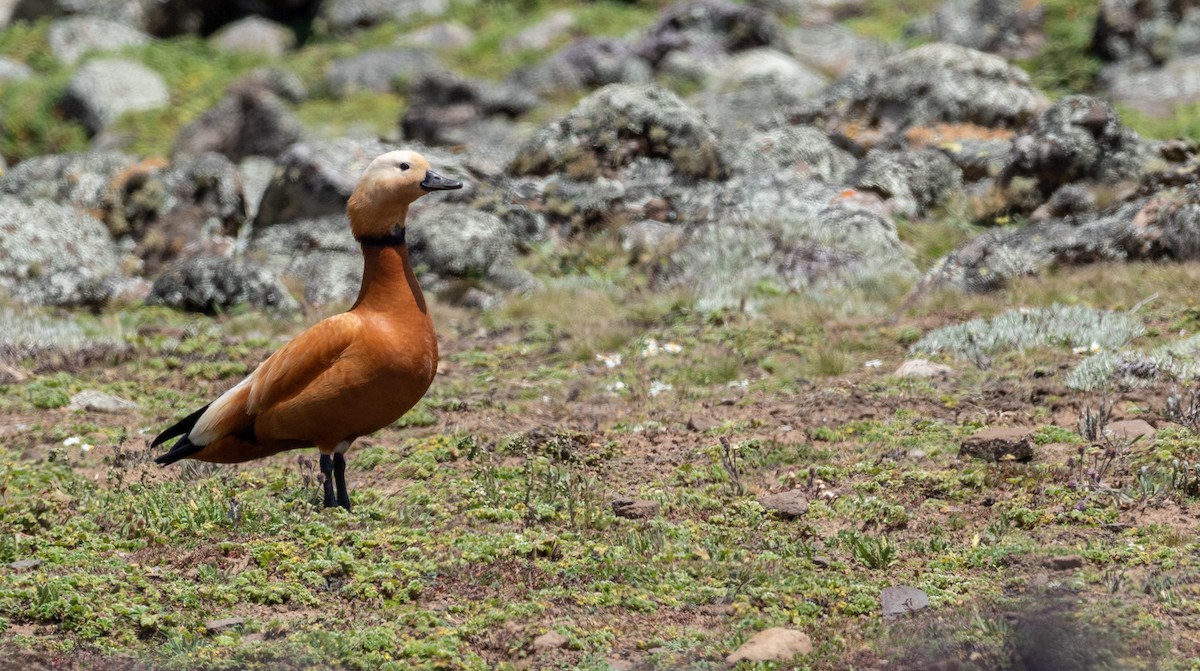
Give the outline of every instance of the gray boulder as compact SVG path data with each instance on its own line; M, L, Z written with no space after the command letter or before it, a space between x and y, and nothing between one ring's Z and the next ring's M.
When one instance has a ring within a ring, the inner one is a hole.
M780 174L815 177L832 184L841 184L858 161L848 152L839 148L819 129L809 126L785 126L751 135L737 146L734 156L733 168L740 174L750 177L771 179Z
M938 123L969 123L989 127L1017 128L1049 105L1047 98L1032 86L1027 74L999 57L955 45L937 43L921 46L888 58L877 65L849 72L822 93L804 105L796 116L797 120L821 120L862 124L888 132Z
M292 145L277 158L275 174L263 195L255 225L259 229L284 222L344 214L347 201L362 172L376 156L395 148L377 140L343 138L334 140L309 142Z
M116 286L119 273L118 249L104 226L97 218L83 214L72 206L39 199L30 201L7 195L0 197L0 289L17 302L47 306L100 306L107 300Z
M767 46L784 47L783 29L776 19L763 10L734 3L727 0L685 0L666 9L652 27L648 29L635 47L636 51L655 68L661 67L672 53L683 53L688 59L702 62L717 60L726 55L751 48Z
M432 145L455 144L471 144L479 140L475 132L481 120L490 117L517 118L537 106L541 102L536 96L516 86L499 85L467 79L446 71L425 73L408 86L406 94L411 103L406 109L401 120L401 130L406 138Z
M1164 118L1170 116L1178 105L1200 100L1200 54L1173 59L1159 67L1146 68L1123 64L1110 66L1102 72L1101 81L1113 101L1153 117Z
M397 38L395 46L437 50L454 50L466 48L474 42L475 35L468 27L456 22L446 22L433 24L404 34Z
M576 26L577 20L574 14L568 10L559 10L553 12L543 19L522 30L502 44L502 49L509 53L530 50L546 50L556 42L566 37Z
M488 285L505 290L529 288L534 283L531 277L514 266L517 255L514 237L502 220L494 215L461 205L437 203L419 211L406 228L413 262L418 267L423 266L443 279L455 278L484 281Z
M933 149L923 149L910 151L894 151L871 150L847 178L848 183L858 189L877 193L889 202L895 213L911 218L923 217L929 210L944 201L948 196L962 188L962 172L944 153Z
M60 61L69 65L76 64L87 52L102 51L114 51L148 44L151 38L143 32L118 22L89 16L75 16L54 21L49 27L46 38L52 54Z
M71 78L61 103L61 107L65 115L80 122L91 136L97 134L122 115L127 113L161 109L170 103L169 92L163 78L154 71L135 61L114 58L90 60Z
M192 255L226 247L226 237L236 235L245 221L245 208L240 174L236 166L219 153L205 153L192 156L180 156L166 166L147 161L125 171L112 181L104 209L104 220L114 236L125 237L135 242L134 252L144 263L144 271L152 275L165 265L183 255Z
M1045 39L1042 33L1043 9L1040 3L1031 3L1020 0L948 0L937 7L931 15L905 27L908 36L956 44L981 51L998 54L1008 58L1027 58L1037 53Z
M287 279L290 285L298 288L305 304L317 306L352 302L357 295L361 285L363 264L360 248L351 235L347 217L344 211L339 214L333 214L313 219L302 219L271 226L256 233L249 246L249 257L260 260L277 275Z
M291 30L276 22L257 16L248 16L225 26L211 36L210 41L214 46L223 51L252 54L276 58L285 55L295 44L295 36Z
M22 81L27 80L33 76L33 71L27 64L7 58L0 58L0 82Z
M584 37L576 40L541 62L513 73L512 80L515 84L543 94L548 94L565 90L575 90L598 87L614 83L643 84L651 81L653 74L649 63L640 57L628 42L616 38Z
M1097 14L1092 51L1104 60L1142 67L1154 64L1162 64L1175 57L1194 55L1200 55L1200 8L1187 0L1102 0Z
M266 86L252 78L230 87L224 98L181 130L172 150L172 154L194 154L208 152L219 152L236 162L253 155L273 158L301 139L305 128L285 101Z
M109 201L114 177L135 165L136 159L118 152L86 152L80 153L38 156L23 161L0 175L0 194L14 195L26 201L45 200L69 204L83 212L99 216Z
M194 257L168 268L155 282L146 303L152 305L167 305L182 310L215 314L241 304L248 304L257 308L274 311L290 311L299 307L284 285L270 272L261 268L243 264L227 257Z
M449 0L325 0L319 4L318 23L324 31L333 34L343 34L389 21L406 21L416 17L429 16L434 17L443 15L449 7Z
M659 272L663 283L694 290L700 309L755 309L764 296L794 293L833 302L843 299L848 290L878 291L883 286L907 285L917 277L916 269L906 257L891 220L864 210L850 208L838 200L838 189L813 180L781 178L772 183L734 178L711 193L690 199L679 198L680 221L701 221Z
M11 21L33 22L45 18L56 18L74 16L89 16L112 21L141 30L145 29L148 18L148 10L151 0L18 0L12 8Z
M509 168L516 175L542 175L565 171L579 177L592 177L620 168L638 156L666 158L680 175L701 178L716 178L726 171L712 129L697 112L672 93L657 87L614 84L604 87L581 101L570 113L540 130L519 152Z
M1047 196L1062 185L1083 180L1102 183L1139 177L1148 151L1134 132L1122 124L1115 110L1107 103L1089 96L1074 95L1063 98L1032 121L1014 142L1002 177L1007 180L1017 176L1032 177Z
M325 78L326 87L333 96L342 97L361 91L370 91L383 93L400 91L402 82L415 79L427 72L439 69L437 59L427 51L391 48L374 50L336 61L330 67Z
M803 102L821 92L827 83L822 75L785 54L770 48L759 48L745 51L732 58L726 66L710 77L705 89L698 97L698 108L707 114L711 124L726 139L738 139L755 130L774 128L786 125L789 118Z
M1154 195L1137 195L1100 213L1049 219L1016 229L989 232L965 244L938 262L921 281L921 290L942 286L950 286L972 292L985 292L1000 288L1016 277L1036 274L1052 267L1074 266L1106 261L1155 260L1165 258L1184 261L1200 259L1200 195L1188 182L1194 179L1198 167L1191 163L1187 168L1147 181L1142 189Z
M899 51L899 47L857 34L842 25L834 24L805 24L789 29L785 36L786 51L790 53L799 61L821 72L841 76L853 68L860 68L875 65L887 57Z

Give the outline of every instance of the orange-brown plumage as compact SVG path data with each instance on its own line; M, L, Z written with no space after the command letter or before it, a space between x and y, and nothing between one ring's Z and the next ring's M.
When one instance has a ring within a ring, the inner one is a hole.
M424 298L413 272L402 234L409 204L429 190L459 188L462 184L439 177L419 154L397 151L378 157L364 174L348 204L352 233L363 243L364 275L359 297L349 311L320 321L275 352L244 380L207 406L160 435L153 445L182 434L180 442L158 461L168 464L180 458L227 463L248 461L293 448L316 446L324 456L343 453L355 439L388 426L414 406L428 389L437 371L438 353L436 337Z

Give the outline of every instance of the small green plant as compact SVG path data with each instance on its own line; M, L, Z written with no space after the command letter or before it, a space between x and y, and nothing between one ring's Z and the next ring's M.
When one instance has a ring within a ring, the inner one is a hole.
M846 541L852 554L859 563L868 568L875 569L884 569L892 565L897 559L897 550L886 535L872 536L851 531L846 537Z

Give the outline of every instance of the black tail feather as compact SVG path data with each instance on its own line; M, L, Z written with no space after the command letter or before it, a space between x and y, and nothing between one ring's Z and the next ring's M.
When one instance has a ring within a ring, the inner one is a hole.
M167 453L156 458L154 461L160 465L168 465L180 460L186 458L203 449L203 446L198 446L194 444L184 435Z
M201 449L189 441L186 436L191 430L209 406L205 406L190 414L158 435L151 444L152 449L177 436L184 436L184 438L174 445L168 453L157 458L156 462L160 464L170 464Z

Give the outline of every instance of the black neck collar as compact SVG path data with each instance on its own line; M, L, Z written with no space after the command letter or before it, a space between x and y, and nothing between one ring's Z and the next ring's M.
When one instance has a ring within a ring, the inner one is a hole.
M403 246L406 244L404 227L400 227L388 235L358 237L357 239L362 246L384 247Z

